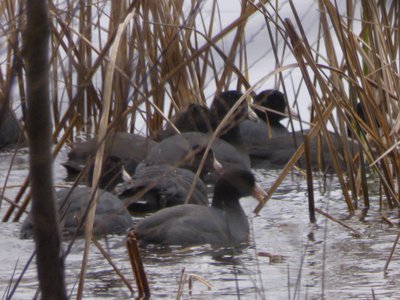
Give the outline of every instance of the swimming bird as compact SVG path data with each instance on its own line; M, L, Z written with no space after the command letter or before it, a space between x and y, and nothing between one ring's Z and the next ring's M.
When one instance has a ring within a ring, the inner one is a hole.
M245 120L240 124L240 131L243 143L247 150L251 152L251 147L259 147L268 143L270 138L290 134L288 130L280 121L284 119L290 113L286 103L285 98L283 93L277 90L264 90L254 97L254 103L260 108L255 110L256 114L258 115L259 121ZM296 112L291 112L291 116L297 116Z
M216 183L211 207L189 204L185 204L163 209L144 219L138 222L133 229L137 238L141 244L151 244L174 245L191 246L205 244L210 244L216 246L236 246L249 240L249 225L247 217L242 208L239 199L257 193L257 197L265 195L264 191L256 184L254 176L249 170L235 170L226 170L221 176Z
M132 218L122 201L109 192L100 190L99 193L99 200L97 204L93 228L93 234L99 237L110 234L125 234L127 229L131 227L133 223ZM86 218L86 214L90 201L92 193L92 189L88 187L77 187L72 190L67 188L60 190L56 193L57 204L61 218L61 225L63 236L66 238L73 236L78 229L80 222ZM33 234L33 225L29 214L22 225L19 238L24 239L32 238ZM78 236L84 235L84 226L81 226L78 232Z
M17 121L8 108L9 107L5 107L3 112L2 113L2 117L0 114L0 149L6 148L11 146L17 144L22 133L18 123ZM0 108L0 112L1 114L1 110Z
M204 151L210 141L211 135L206 133L198 132L182 132L184 133L172 136L165 139L151 149L145 160L145 165L168 164L178 167L187 167L187 160L195 156L195 152L200 151ZM250 159L241 142L239 123L249 115L248 105L244 100L232 116L231 121L223 125L219 137L214 140L211 147L215 157L224 168L239 168L250 169ZM210 108L211 122L212 126L215 130L225 116L241 97L243 93L236 91L226 91L216 96ZM198 165L192 164L191 170L196 172Z
M262 139L255 138L250 146L248 146L248 151L251 158L252 168L271 169L283 168L289 161L299 146L303 143L304 135L308 134L310 130L303 130L279 135L275 135L271 137ZM334 173L336 170L335 163L330 153L326 137L320 135L311 140L310 144L311 160L311 166L313 170L319 170L325 173ZM330 138L336 153L338 153L338 159L339 167L343 168L345 163L342 154L344 150L343 146L345 137L333 132L328 132ZM306 163L304 155L298 161L299 167L306 168ZM351 150L356 153L359 148L357 142L353 142ZM357 112L362 119L364 114L360 109L361 105L357 105ZM248 132L246 135L250 135Z
M128 172L128 173L133 174L137 166L146 156L148 151L157 143L151 139L140 135L121 132L109 134L106 139L105 156L105 161L110 168L114 164L116 170L120 171L121 169L119 165L123 165ZM68 154L68 160L62 164L66 168L68 175L68 179L75 180L76 176L83 170L86 165L92 165L94 161L94 157L97 151L97 138L92 138L85 142L78 142L72 143L70 152ZM111 184L114 184L121 182L121 176L117 176L117 180ZM106 187L107 183L106 180L104 180L101 185Z
M213 129L211 125L211 117L209 109L205 106L197 103L191 103L185 108L176 114L172 119L173 126L168 122L165 128L161 130L158 136L159 140L163 140L168 137L172 136L178 133L173 127L174 126L176 128L181 132L195 132L212 133Z
M206 186L200 178L197 178L192 194L188 197L192 184L195 179L195 174L191 171L186 169L178 168L168 165L154 165L138 169L132 177L130 181L118 186L118 197L122 200L130 212L153 212L163 208L187 203L208 206L209 204Z
M272 169L279 169L285 166L303 141L303 134L307 134L308 130L303 132L294 132L287 136L279 136L270 139L268 144L260 147L253 147L251 151L252 166L253 168ZM314 170L320 170L325 173L330 173L335 172L334 162L331 157L325 137L321 139L317 137L312 140L310 145L311 157L311 165ZM341 138L340 136L334 133L329 133L331 139L337 153L341 153L343 149ZM305 168L306 164L304 155L299 159L300 167ZM344 160L339 159L340 166L342 166Z

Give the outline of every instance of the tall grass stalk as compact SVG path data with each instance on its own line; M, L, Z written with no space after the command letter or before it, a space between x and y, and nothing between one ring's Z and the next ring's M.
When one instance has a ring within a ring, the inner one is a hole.
M299 111L305 105L300 98L310 98L310 114L300 116L309 123L310 131L304 131L309 140L326 141L330 153L319 153L320 171L324 171L324 154L332 158L349 213L353 213L361 205L393 208L399 205L400 175L400 158L397 150L400 132L399 29L400 5L398 1L345 1L341 10L334 1L320 0L312 4L311 9L319 11L317 43L303 27L302 17L297 1L242 1L240 10L231 22L223 25L219 1L146 1L142 0L100 1L75 1L49 1L51 23L50 42L50 74L54 149L53 157L70 142L98 135L100 141L111 131L124 131L144 134L157 139L157 132L170 117L193 102L205 104L214 93L226 89L241 89L245 94L243 101L264 88L277 88L285 92L288 102ZM11 105L24 122L26 118L26 83L21 44L24 26L24 1L0 1L0 101ZM15 221L26 212L31 197L27 178L2 220L7 221L12 215ZM268 190L269 198L288 174L298 167L297 163L304 154L304 143L297 141L298 149ZM261 63L252 57L251 40L268 41L269 45L261 59L274 58L274 65ZM378 204L368 198L367 179L373 175L381 186L382 200ZM252 19L261 19L266 30L252 31ZM101 169L102 146L100 142L95 172L97 178ZM309 125L305 122L298 124L290 118L290 126L293 131L297 125L301 131ZM265 66L261 78L253 76L254 66ZM356 108L360 102L365 118L358 116ZM341 137L334 142L330 135L332 131ZM263 208L268 199L256 208L256 214ZM229 123L233 110L223 121ZM286 18L289 7L291 18Z

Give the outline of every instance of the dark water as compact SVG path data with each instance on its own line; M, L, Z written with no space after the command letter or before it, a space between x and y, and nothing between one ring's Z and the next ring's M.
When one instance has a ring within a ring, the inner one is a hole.
M325 193L321 178L315 179L315 192L316 206L360 232L362 236L358 237L350 230L318 214L316 225L308 222L308 209L305 179L299 175L290 175L283 183L258 216L254 217L251 213L257 202L251 198L242 199L242 203L249 215L252 233L252 240L249 246L234 253L229 249L214 251L207 246L188 249L163 249L151 248L142 250L144 265L151 287L153 299L176 299L181 275L184 269L184 279L182 289L182 299L240 299L261 299L374 299L400 299L398 291L400 286L400 264L398 251L395 251L386 276L383 270L398 231L396 226L391 227L383 221L379 210L378 196L372 198L372 208L363 221L359 221L360 211L349 217L338 182L335 178L327 178ZM86 280L84 299L128 299L132 295L97 249L92 244ZM29 240L18 240L20 223L1 223L0 232L0 290L4 295L14 270L18 276L32 253L33 242ZM114 236L100 242L106 248L114 262L135 288L134 280L123 242L124 237ZM76 282L80 269L83 245L81 240L73 248L66 262L68 287L72 295L76 295ZM28 155L22 152L17 155L5 195L12 199L18 189L12 186L21 184L27 173ZM36 289L35 267L32 263L12 299L32 299ZM269 187L280 171L257 171L257 177L264 187ZM3 185L11 157L10 153L0 153L0 184ZM58 164L66 157L62 152L55 165L55 183L63 186L64 170ZM398 218L396 211L387 211L383 214L397 226ZM8 204L2 201L1 216L7 210ZM201 282L199 278L207 282L210 287ZM189 279L193 281L189 292ZM371 178L371 188L375 184Z

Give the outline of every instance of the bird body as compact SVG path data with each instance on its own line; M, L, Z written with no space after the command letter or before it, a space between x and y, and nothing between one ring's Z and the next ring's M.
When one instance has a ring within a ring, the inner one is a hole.
M116 197L109 192L100 190L99 193L99 199L96 208L95 217L93 227L93 234L96 236L103 236L109 234L122 234L126 232L128 228L132 226L132 218L123 203ZM88 187L77 187L72 190L68 188L59 190L56 194L57 202L57 206L60 212L62 233L66 237L71 237L78 229L80 222L86 218L87 209L90 203L92 193L92 189ZM33 224L29 215L23 223L21 228L20 237L24 239L33 237ZM78 230L78 236L84 234L84 225Z
M175 167L168 165L156 165L146 167L137 170L130 181L123 184L118 187L119 192L119 196L131 212L144 212L155 211L167 207L183 204L186 202L206 206L209 204L206 186L200 178L195 179L195 174L189 170ZM197 180L190 197L188 197L194 180Z
M163 209L137 223L133 229L139 241L143 244L152 244L175 245L189 246L205 244L209 244L217 246L235 246L248 241L249 233L249 225L247 217L240 204L239 198L251 195L257 188L254 176L250 171L244 170L225 170L216 183L211 207L202 206L191 204L185 204Z

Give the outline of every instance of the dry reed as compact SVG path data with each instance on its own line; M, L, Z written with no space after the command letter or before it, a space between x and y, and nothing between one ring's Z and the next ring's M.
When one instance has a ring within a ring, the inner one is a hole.
M346 1L345 11L341 11L329 0L319 0L315 8L320 11L318 43L313 44L309 41L294 1L288 1L293 19L281 19L279 1L252 2L243 0L237 18L225 26L218 23L220 14L217 0L210 2L206 13L202 1L114 1L98 2L90 1L49 2L51 13L51 90L55 148L53 152L54 158L66 143L99 134L103 137L110 131L138 132L154 138L166 119L192 102L207 103L206 90L218 91L234 87L246 91L245 96L250 95L272 78L275 82L275 87L294 94L296 99L288 99L297 106L302 105L297 98L300 91L309 94L311 101L310 115L301 118L310 121L310 130L306 132L308 139L323 139L327 143L349 212L353 213L359 204L357 199L363 196L365 208L375 204L368 201L367 174L374 174L385 196L379 205L391 208L399 205L400 175L400 158L397 150L400 131L399 28L400 6L398 0L387 4L383 1ZM2 60L0 67L0 101L6 103L3 95L8 95L13 78L12 103L18 110L23 121L26 115L24 63L20 46L25 22L23 16L23 1L0 1L0 51ZM249 57L250 46L246 42L250 36L247 27L251 17L263 16L268 35L254 38L270 41L271 50L264 53L275 58L275 67L266 70L263 78L253 85L252 66ZM28 178L2 220L8 220L13 213L16 221L26 209L29 202ZM270 198L282 181L292 170L305 151L301 140L298 149L268 191ZM301 78L295 86L291 81L290 71L301 71ZM328 130L341 135L337 143L331 140ZM102 160L100 151L95 174L99 175ZM360 102L365 118L359 116L355 108ZM267 200L254 211L259 213ZM322 154L320 170L324 170ZM352 137L346 137L349 129Z

